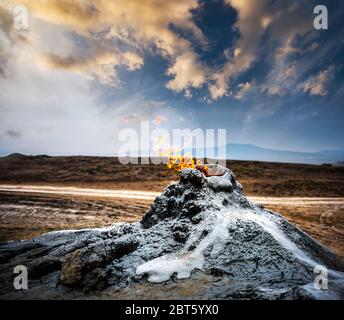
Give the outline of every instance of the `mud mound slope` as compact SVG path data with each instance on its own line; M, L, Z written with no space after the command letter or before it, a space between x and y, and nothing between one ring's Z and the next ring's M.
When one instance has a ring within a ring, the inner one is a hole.
M79 297L79 293L93 295L110 288L121 290L134 299L136 287L156 285L161 291L161 297L165 297L170 285L199 279L201 273L210 282L179 298L244 299L248 298L263 299L344 299L344 261L279 215L254 204L247 200L239 183L231 170L221 167L222 175L206 177L198 170L186 169L181 172L179 182L170 185L156 198L149 211L140 222L129 224L117 224L104 228L51 232L29 241L20 241L5 243L0 246L0 298L34 298L39 297L68 298ZM24 265L28 268L29 289L18 292L13 289L13 268L17 265ZM325 267L328 271L328 290L317 290L313 283L317 275L313 270ZM158 283L165 283L162 290Z

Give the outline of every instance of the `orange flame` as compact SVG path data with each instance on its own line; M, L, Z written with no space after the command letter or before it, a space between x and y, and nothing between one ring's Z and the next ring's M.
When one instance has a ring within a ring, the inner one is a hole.
M191 153L186 153L181 155L183 148L174 148L167 144L165 137L160 136L157 140L154 145L154 149L157 154L161 157L167 157L167 167L176 171L179 172L187 168L196 169L200 171L206 175L208 174L208 166L206 165L200 160L195 161Z
M187 153L182 156L180 155L170 155L168 158L167 166L169 169L173 169L179 172L180 171L187 168L196 169L207 175L208 171L208 166L206 165L200 160L195 161L193 158L191 153Z

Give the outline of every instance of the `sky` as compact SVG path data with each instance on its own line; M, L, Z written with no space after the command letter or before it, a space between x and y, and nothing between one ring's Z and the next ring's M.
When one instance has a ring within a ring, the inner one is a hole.
M12 153L64 155L115 155L121 145L118 137L122 129L131 128L138 129L141 121L149 121L151 126L169 129L178 128L227 129L227 142L253 144L267 148L299 151L344 150L344 58L344 5L342 1L236 0L114 0L23 0L19 2L0 0L0 155ZM326 5L328 12L328 30L316 30L313 25L314 16L313 9L318 4ZM28 13L27 29L16 29L14 8L22 4Z

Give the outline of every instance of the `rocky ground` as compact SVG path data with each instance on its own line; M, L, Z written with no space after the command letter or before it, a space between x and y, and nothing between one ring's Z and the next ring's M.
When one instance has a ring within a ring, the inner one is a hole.
M23 192L23 190L32 190L32 187L24 189L26 185L10 185L11 191L3 191L3 185L0 184L0 242L15 240L30 239L50 231L102 227L109 226L117 222L131 222L140 221L144 215L149 209L154 199L159 193L155 192L134 190L96 189L72 188L60 186L39 187L35 186L34 192ZM338 255L344 258L344 198L320 198L298 197L294 198L278 197L255 197L247 197L253 202L263 204L266 208L280 213L288 220L331 249ZM42 190L51 192L56 190L60 193L42 193ZM70 193L65 195L66 190Z
M229 169L224 169L224 176L206 178L200 171L187 169L181 173L180 182L172 184L157 198L141 222L116 224L106 228L53 232L31 240L8 243L0 246L1 298L142 298L146 297L163 298L170 294L172 298L190 299L199 298L236 299L241 298L282 299L314 298L344 299L344 261L340 258L279 215L252 203L244 196L241 186ZM13 290L13 267L19 263L28 267L30 289L19 292ZM313 268L320 264L328 269L329 290L316 290L313 285L315 276Z
M74 196L61 196L41 194L26 194L20 193L0 192L0 242L15 240L30 239L50 231L102 227L109 226L117 222L132 222L139 221L143 215L149 208L152 201L143 200L127 199L120 201L111 199Z

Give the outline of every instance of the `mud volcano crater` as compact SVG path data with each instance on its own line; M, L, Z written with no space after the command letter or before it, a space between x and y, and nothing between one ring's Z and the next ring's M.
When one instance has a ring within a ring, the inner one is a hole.
M169 185L156 199L142 221L130 224L119 223L106 228L51 232L30 240L10 242L0 245L0 298L67 298L80 297L80 293L92 297L112 288L117 292L116 298L136 298L137 288L158 288L155 298L166 298L163 289L168 291L169 286L180 287L185 283L198 288L183 296L176 294L175 298L239 299L243 298L270 299L344 299L344 264L343 260L299 229L285 220L282 216L254 204L245 197L241 186L230 169L216 166L215 174L206 175L197 169L184 169L180 174L180 181ZM17 264L28 267L29 289L18 292L13 287L13 269ZM328 290L317 290L313 283L317 275L314 270L318 265L328 269ZM206 279L200 286L199 278ZM162 291L160 284L165 283Z

